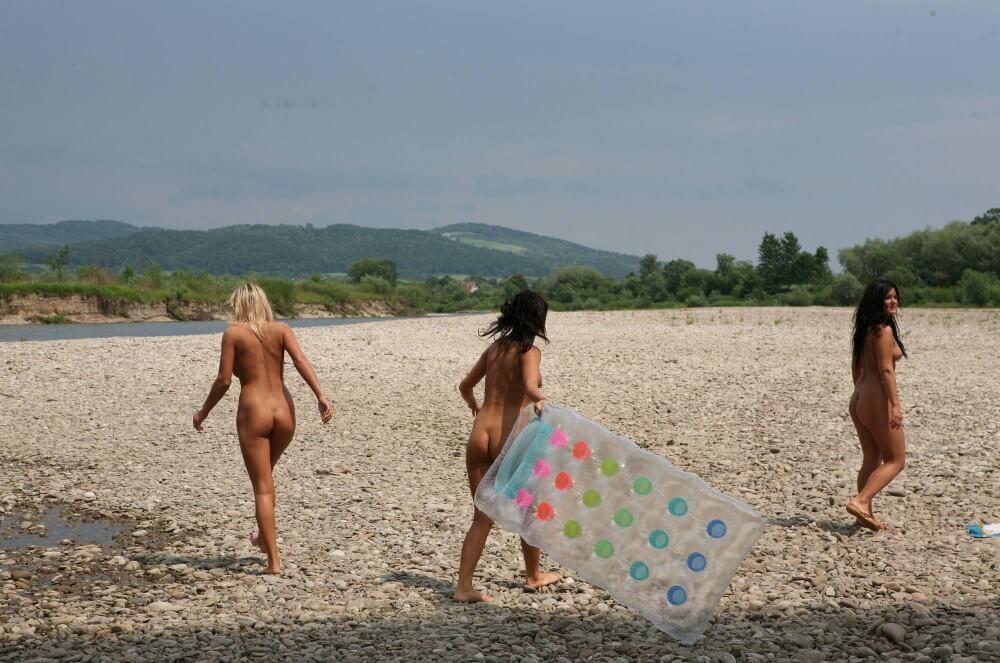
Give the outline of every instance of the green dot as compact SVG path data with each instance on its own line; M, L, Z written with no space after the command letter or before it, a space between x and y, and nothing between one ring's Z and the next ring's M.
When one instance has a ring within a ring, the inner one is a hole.
M607 476L613 476L619 472L619 463L613 458L605 458L601 464L601 472Z
M612 543L606 539L602 539L595 544L595 554L602 559L607 559L613 556L614 552L614 547Z
M621 527L629 527L633 522L633 516L629 510L625 508L620 508L614 515L614 522Z
M601 496L595 489L588 489L583 493L582 500L583 504L589 507L597 507L601 502Z
M650 493L652 489L652 482L648 478L640 477L633 482L633 491L638 495L646 495Z
M572 539L578 538L582 533L582 527L576 520L569 520L564 524L563 532L566 537Z
M687 501L680 497L676 497L671 500L668 505L668 509L671 514L678 517L683 516L688 512L688 506Z

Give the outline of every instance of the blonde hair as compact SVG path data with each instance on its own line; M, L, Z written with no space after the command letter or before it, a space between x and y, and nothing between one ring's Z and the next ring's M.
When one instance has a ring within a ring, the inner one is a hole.
M246 282L236 288L229 299L229 303L234 312L232 322L246 324L259 339L263 342L263 334L262 327L264 323L273 321L273 313L265 292L257 284Z

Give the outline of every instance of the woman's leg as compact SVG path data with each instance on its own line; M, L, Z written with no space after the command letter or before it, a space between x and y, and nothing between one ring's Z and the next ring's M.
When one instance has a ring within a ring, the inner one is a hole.
M870 514L872 500L882 490L905 468L905 440L903 428L890 428L887 410L885 413L879 412L871 421L863 412L859 412L859 417L875 441L881 458L881 463L871 471L852 503Z
M267 573L280 574L280 557L277 549L275 527L275 496L271 460L271 444L268 437L249 437L241 434L240 445L245 465L253 487L255 502L255 511L259 532L256 543L268 557Z
M525 563L526 575L526 583L528 587L535 589L558 582L561 578L560 574L552 572L541 572L540 565L541 550L529 544L522 538L521 543L522 551Z
M492 601L491 597L475 590L473 583L475 570L494 522L474 505L473 521L464 539L461 554L457 586L453 596L454 600L466 602ZM468 444L466 458L469 483L473 499L480 482L492 463L488 453L489 441L487 431L474 428Z
M849 410L857 433L863 456L862 463L857 476L857 491L860 493L872 473L882 462L882 456L877 441L872 433L862 423L857 414L854 400L852 399ZM873 515L873 503L869 503L867 512Z

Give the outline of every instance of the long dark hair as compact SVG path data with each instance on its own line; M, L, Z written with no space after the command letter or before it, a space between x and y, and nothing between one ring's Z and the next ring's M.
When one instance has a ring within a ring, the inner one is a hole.
M872 331L877 331L879 327L885 326L889 327L904 357L908 355L900 338L898 326L895 316L887 314L885 310L885 300L890 290L895 290L898 304L902 306L902 300L899 289L891 280L880 278L870 283L864 290L854 315L853 352L853 364L858 365L861 359L867 334Z
M521 353L527 352L532 346L536 337L541 338L548 342L545 330L545 323L548 309L548 305L542 295L530 290L523 290L512 298L506 300L501 307L499 317L486 329L479 332L482 337L498 337L496 341L512 343L518 347Z

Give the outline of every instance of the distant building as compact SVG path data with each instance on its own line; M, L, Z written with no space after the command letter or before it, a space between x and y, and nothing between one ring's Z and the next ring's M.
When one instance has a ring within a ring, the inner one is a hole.
M479 286L475 280L468 279L463 282L463 285L467 293L470 294L474 293L479 290Z

